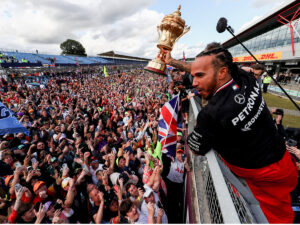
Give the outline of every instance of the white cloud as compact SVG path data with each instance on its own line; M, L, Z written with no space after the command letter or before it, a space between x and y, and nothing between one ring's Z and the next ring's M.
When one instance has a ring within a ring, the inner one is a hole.
M157 44L158 38L156 27L161 21L164 15L155 11L146 8L156 0L86 0L82 1L74 0L1 0L0 19L1 17L0 30L0 47L4 48L13 49L34 51L37 49L41 52L56 54L61 52L59 45L68 38L80 41L86 49L88 55L95 55L107 51L113 50L148 58L154 58L158 52ZM187 46L183 44L176 44L173 53L174 57L181 57L184 50L188 58L197 54L203 45L200 44L193 47Z

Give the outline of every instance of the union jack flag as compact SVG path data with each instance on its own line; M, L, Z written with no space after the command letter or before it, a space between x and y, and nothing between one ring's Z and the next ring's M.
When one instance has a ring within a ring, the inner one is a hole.
M167 151L167 154L173 156L174 158L176 154L177 134L177 120L178 116L179 100L179 94L175 95L170 101L165 103L161 110L158 126L158 138L162 145L162 151Z

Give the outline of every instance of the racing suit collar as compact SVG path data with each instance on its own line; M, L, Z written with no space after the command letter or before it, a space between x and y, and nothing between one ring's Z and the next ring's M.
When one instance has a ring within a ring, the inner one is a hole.
M231 80L230 80L217 89L215 93L212 95L216 95L217 93L231 84L232 84L233 80L232 78Z

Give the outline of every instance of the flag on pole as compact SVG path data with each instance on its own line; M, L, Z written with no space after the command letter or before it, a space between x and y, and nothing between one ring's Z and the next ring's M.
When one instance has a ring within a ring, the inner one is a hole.
M167 70L169 71L174 69L175 68L169 65L167 65Z
M108 72L107 74L106 66L104 66L104 71L105 77L108 77Z
M0 135L10 134L17 133L24 133L28 136L29 135L29 131L18 121L16 117L13 116L13 112L0 102Z
M176 155L177 133L177 121L178 117L179 99L179 94L175 95L170 101L165 103L161 110L160 119L159 117L158 134L158 139L162 146L162 151L166 151L168 155L175 157Z

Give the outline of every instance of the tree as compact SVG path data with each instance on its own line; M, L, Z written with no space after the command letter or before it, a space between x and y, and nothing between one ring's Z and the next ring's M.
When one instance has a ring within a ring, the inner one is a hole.
M79 55L85 56L87 55L85 49L80 42L71 39L67 39L67 40L60 44L60 49L61 47L62 53L60 54L64 54Z

